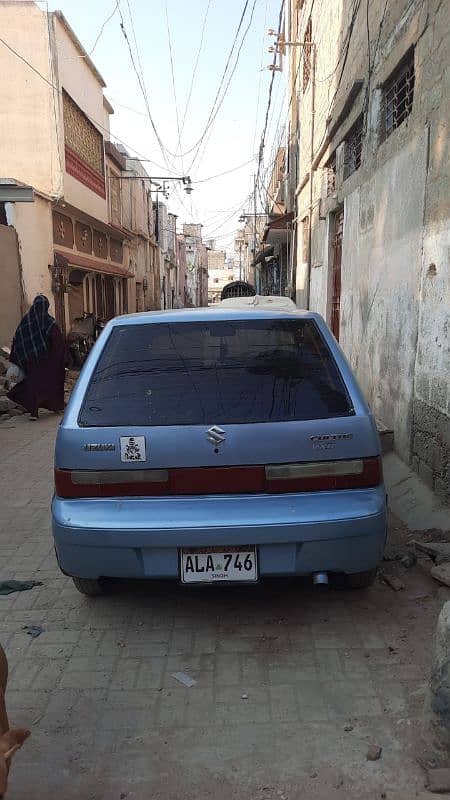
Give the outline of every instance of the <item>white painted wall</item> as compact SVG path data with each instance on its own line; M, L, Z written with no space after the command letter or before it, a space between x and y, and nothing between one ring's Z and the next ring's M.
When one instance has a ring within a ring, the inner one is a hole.
M220 269L208 268L208 298L210 302L216 297L220 296L223 287L234 280L234 270L226 268Z
M49 267L53 262L52 219L51 203L36 195L34 203L21 203L11 204L9 218L11 223L16 229L18 238L25 295L25 304L30 305L37 294L42 293L48 297L52 308L54 300L51 288L51 276Z
M423 402L431 405L443 414L450 415L450 227L447 221L426 227L423 244L423 260L419 330L415 378L415 396Z
M64 198L67 203L80 210L105 223L108 223L108 212L106 199L94 192L72 176L65 172L64 175Z
M342 265L341 322L341 345L349 358L375 415L385 424L395 430L396 448L404 458L409 458L414 368L418 331L419 293L422 256L422 232L426 167L426 134L423 133L381 166L370 182L364 184L345 199L345 206Z
M313 234L316 238L316 245L313 249L313 253L317 251L320 257L314 260L311 269L310 294L310 306L320 313L329 324L330 322L330 308L331 250L329 246L330 237L333 224L333 215L328 215L327 220L316 224L317 228L314 229Z
M56 132L59 119L58 94L26 64L4 46L0 50L0 131L0 175L33 185L37 190L49 196L56 195L61 189L61 174ZM49 45L49 34L46 16L34 2L1 2L1 36L48 81L53 82Z
M103 88L85 60L81 55L58 17L53 16L59 78L60 84L90 119L92 123L96 125L104 137L109 138L109 116L104 107L103 98Z

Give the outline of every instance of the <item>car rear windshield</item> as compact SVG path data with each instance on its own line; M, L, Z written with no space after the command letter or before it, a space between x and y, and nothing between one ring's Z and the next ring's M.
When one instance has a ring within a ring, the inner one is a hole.
M79 418L80 426L152 426L253 423L319 419L350 415L352 411L347 391L330 351L313 320L255 319L246 320L156 323L118 326L113 329L97 365L86 394Z

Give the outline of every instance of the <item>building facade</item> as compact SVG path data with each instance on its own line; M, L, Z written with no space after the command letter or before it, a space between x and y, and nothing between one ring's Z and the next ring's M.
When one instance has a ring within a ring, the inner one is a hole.
M223 287L234 280L234 270L233 265L228 264L226 251L215 250L215 242L211 242L207 252L208 266L208 304L217 303L220 299Z
M395 433L396 449L440 496L450 499L449 451L450 375L449 338L450 254L449 155L450 90L449 5L435 0L399 0L395 3L374 0L370 4L337 0L330 14L327 0L290 0L286 24L286 57L289 73L290 116L288 122L287 211L294 210L296 223L295 296L298 305L319 311L325 317L354 368L376 417Z
M268 188L266 208L267 212L267 221L261 237L262 250L259 256L259 260L261 275L261 294L276 295L291 296L293 288L292 278L294 257L293 211L287 211L287 181L286 177L287 161L286 146L280 146L277 151Z
M110 207L109 211L111 224L122 228L128 236L124 243L126 261L133 276L130 282L128 303L129 311L146 311L160 308L159 273L160 264L159 249L156 241L154 213L150 179L141 162L135 158L131 158L123 145L115 145L106 141L108 183ZM116 170L112 171L113 154L116 157ZM117 169L121 164L121 172ZM120 163L117 163L117 155Z
M183 234L185 242L186 256L187 289L188 301L190 305L197 307L203 307L208 305L208 250L202 239L202 225L198 223L183 224Z
M256 290L256 294L262 294L262 288L261 261L259 257L264 249L261 245L263 235L268 219L266 212L249 212L244 212L241 217L243 225L237 232L235 239L235 250L239 267L239 279L250 283Z
M1 329L2 344L7 344L21 315L26 311L37 293L46 293L62 331L69 333L74 320L87 312L105 320L122 313L166 307L182 302L177 280L176 218L169 218L170 230L163 256L156 237L150 179L141 163L120 146L110 141L109 122L113 110L104 94L105 82L61 12L46 13L33 2L0 0L0 22L4 39L13 50L0 45L0 64L3 74L11 77L0 85L0 115L2 119L0 143L0 178L34 187L34 203L7 203L0 207L0 227L12 228L14 233L1 235L0 247L10 258L2 273L15 275L2 301L12 310L4 313Z

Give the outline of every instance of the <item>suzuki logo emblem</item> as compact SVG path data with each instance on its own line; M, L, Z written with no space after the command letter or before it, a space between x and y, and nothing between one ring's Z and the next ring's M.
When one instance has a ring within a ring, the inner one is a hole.
M212 426L206 433L209 442L216 447L221 444L225 441L225 432L221 428L217 426Z

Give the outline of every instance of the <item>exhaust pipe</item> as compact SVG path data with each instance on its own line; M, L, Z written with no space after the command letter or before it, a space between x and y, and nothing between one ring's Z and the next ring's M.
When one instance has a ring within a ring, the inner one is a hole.
M329 583L328 574L325 572L319 572L313 574L313 584L316 585L326 585Z

